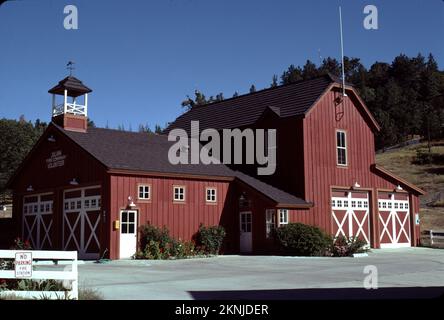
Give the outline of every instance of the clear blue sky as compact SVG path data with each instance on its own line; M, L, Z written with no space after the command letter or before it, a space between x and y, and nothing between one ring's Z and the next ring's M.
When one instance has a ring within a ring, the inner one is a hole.
M162 124L174 120L182 111L180 102L197 88L207 95L215 95L221 91L229 98L235 90L246 93L253 82L258 89L269 86L273 74L279 74L291 64L302 65L308 59L318 63L318 48L323 57L330 56L339 58L338 5L343 7L346 55L360 57L366 66L376 61L390 62L399 53L410 55L433 53L442 70L444 66L444 0L392 0L388 1L332 0L317 1L243 0L127 0L123 1L99 0L17 0L3 4L0 8L0 117L17 118L23 113L28 120L41 119L48 122L50 115L50 96L46 91L68 74L65 67L68 60L76 61L75 75L94 90L89 101L89 116L100 126L116 127L120 124L137 129L139 123ZM363 28L363 9L366 4L375 4L379 11L379 30L368 31ZM65 30L63 26L63 7L68 4L75 4L79 11L79 30Z

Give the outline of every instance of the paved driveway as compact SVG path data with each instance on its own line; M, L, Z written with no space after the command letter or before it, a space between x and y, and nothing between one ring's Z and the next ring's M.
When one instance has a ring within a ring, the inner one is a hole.
M352 298L420 298L435 297L444 294L444 250L421 248L373 250L368 257L354 258L309 258L262 256L223 256L211 258L170 261L115 261L103 264L89 262L79 266L81 287L98 289L106 299L317 299ZM363 285L365 276L363 268L368 265L377 266L379 290L364 290Z

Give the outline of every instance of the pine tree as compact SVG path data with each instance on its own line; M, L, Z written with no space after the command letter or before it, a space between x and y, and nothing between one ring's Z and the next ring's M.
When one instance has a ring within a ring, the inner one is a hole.
M270 87L274 88L272 87L277 87L278 85L278 79L277 75L273 75L272 82L270 86Z

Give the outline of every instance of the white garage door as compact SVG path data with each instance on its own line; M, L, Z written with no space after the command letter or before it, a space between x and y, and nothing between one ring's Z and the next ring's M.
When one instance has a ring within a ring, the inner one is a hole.
M409 210L410 206L408 196L407 194L393 193L379 193L378 199L379 219L380 244L381 248L411 247L410 226L410 217Z
M50 249L53 247L51 233L52 235L53 217L53 193L47 194L38 194L24 197L23 206L23 221L22 228L23 239L29 241L33 249L37 250L46 249Z
M370 243L369 199L369 192L343 191L337 190L333 192L331 201L332 207L332 217L333 233L336 238L341 235L347 237L356 236Z
M64 196L63 240L63 246L64 250L73 250L78 251L78 255L80 259L98 259L100 254L100 249L99 232L101 212L101 204L100 187L90 187L87 188L65 191Z

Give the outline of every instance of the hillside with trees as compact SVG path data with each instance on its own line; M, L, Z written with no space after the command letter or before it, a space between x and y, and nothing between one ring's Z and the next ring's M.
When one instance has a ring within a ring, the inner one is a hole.
M345 57L344 61L346 82L353 84L381 126L381 131L376 138L376 149L384 149L395 144L400 144L416 134L428 140L436 140L444 137L444 72L440 70L437 63L431 54L426 58L420 54L415 57L411 57L401 54L390 63L376 62L368 69L361 63L359 58L353 58ZM277 75L273 75L270 87L274 87L280 84L287 84L316 77L328 73L340 76L341 65L336 59L328 57L318 66L309 60L302 67L291 65L282 73L279 81ZM223 94L219 93L215 99L211 96L208 100L202 92L196 90L194 100L189 97L181 104L187 109L223 100ZM255 92L256 88L253 84L250 88L250 92ZM239 95L236 91L234 96Z

